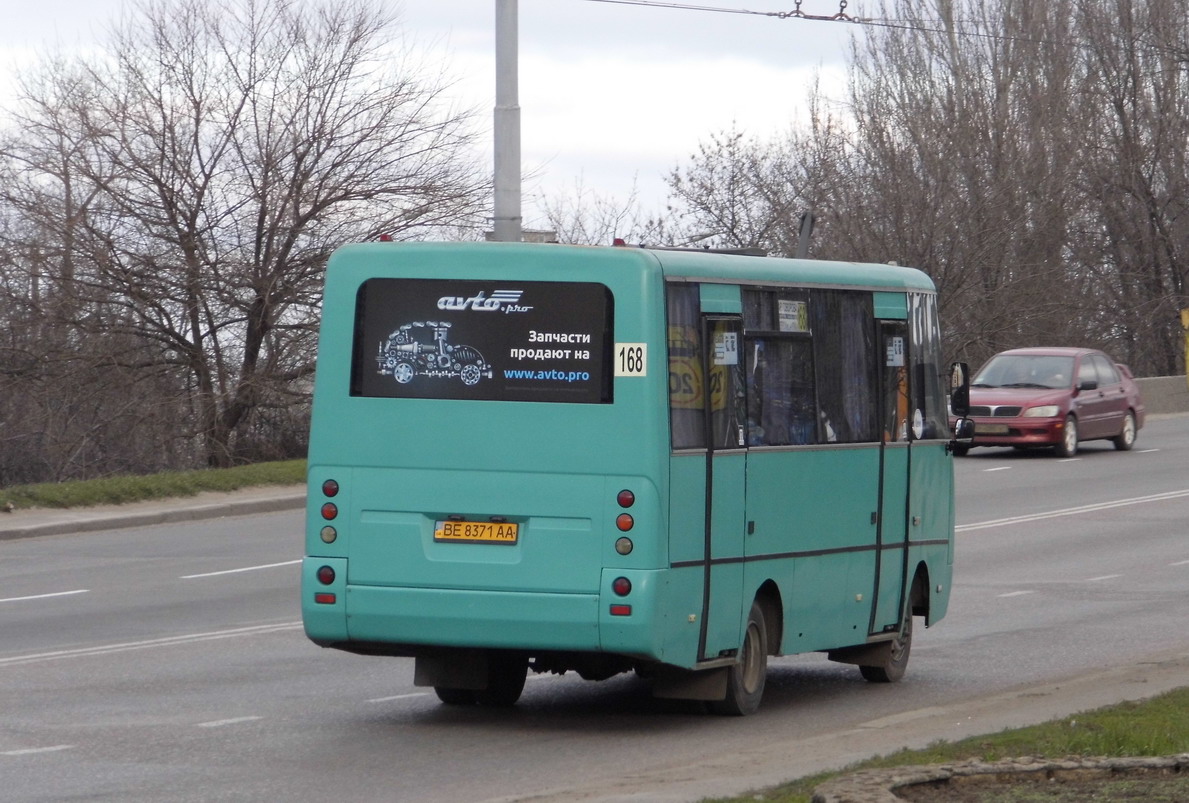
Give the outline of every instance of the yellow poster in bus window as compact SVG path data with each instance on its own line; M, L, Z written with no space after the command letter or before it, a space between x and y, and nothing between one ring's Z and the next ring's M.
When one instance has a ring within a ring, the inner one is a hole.
M1189 383L1189 308L1181 310L1181 319L1185 340L1185 361L1187 377L1187 383Z
M694 327L682 326L669 326L669 369L670 409L702 409L704 402L704 392L703 371L698 350L698 333ZM724 389L726 385L726 366L717 365L711 368L711 410L725 410L726 404Z

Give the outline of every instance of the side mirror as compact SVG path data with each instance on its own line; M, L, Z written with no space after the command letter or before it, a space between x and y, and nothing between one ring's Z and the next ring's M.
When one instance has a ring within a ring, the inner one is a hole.
M956 421L953 443L960 446L969 446L973 441L975 429L974 421L968 418L961 418Z
M969 415L970 403L970 381L968 364L961 362L956 362L951 365L950 376L950 410L953 415L959 418L964 418Z
M1078 385L1078 391L1087 391L1096 390L1098 387L1098 382L1095 380L1082 380Z

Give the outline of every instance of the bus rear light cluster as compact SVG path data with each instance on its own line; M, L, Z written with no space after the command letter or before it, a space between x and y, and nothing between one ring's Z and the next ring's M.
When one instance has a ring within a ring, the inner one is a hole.
M629 595L632 589L632 585L629 579L621 576L612 581L611 587L613 592L620 597L625 597ZM631 615L631 605L623 603L611 603L609 611L612 616L627 616Z
M333 498L339 493L340 487L338 482L333 479L326 479L321 486L321 491L327 497ZM331 502L326 502L321 506L320 513L323 518L328 521L333 521L338 515L337 505ZM324 526L320 531L320 539L327 544L333 543L337 538L337 532L335 528L330 526Z

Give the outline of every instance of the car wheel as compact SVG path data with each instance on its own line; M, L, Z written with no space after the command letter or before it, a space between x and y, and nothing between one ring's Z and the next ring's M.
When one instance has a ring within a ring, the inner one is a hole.
M1116 450L1123 451L1131 450L1136 438L1136 423L1134 414L1129 410L1125 415L1121 432L1112 440Z
M1061 440L1056 445L1056 454L1061 457L1072 457L1076 454L1078 447L1078 430L1076 418L1072 415L1068 415L1065 421Z

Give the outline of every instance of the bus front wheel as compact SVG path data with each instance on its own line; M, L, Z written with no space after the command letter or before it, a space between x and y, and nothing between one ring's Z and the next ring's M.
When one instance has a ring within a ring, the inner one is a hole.
M758 602L753 602L750 611L738 662L728 669L726 697L720 701L711 701L709 705L711 712L722 715L739 716L749 715L758 710L764 691L766 679L768 646L767 641L767 631L763 609Z

